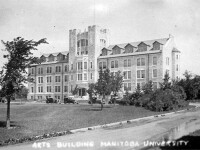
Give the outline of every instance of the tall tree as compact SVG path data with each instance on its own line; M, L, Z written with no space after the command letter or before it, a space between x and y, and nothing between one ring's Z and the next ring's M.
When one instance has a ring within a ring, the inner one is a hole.
M123 76L119 70L118 72L114 74L113 72L111 75L111 83L112 81L111 86L112 84L111 89L114 95L118 94L116 93L119 92L123 85Z
M47 44L46 39L42 39L38 41L28 40L23 39L25 38L18 37L11 41L6 41L8 42L1 41L2 43L5 47L6 48L2 50L8 54L3 56L5 57L3 58L7 58L8 62L4 64L4 65L0 73L0 83L2 87L2 92L4 97L5 96L7 100L7 106L6 127L10 129L10 102L15 92L19 91L20 87L29 80L28 74L26 69L30 67L31 64L36 63L40 63L39 59L33 57L33 53L30 51L35 50L37 50L37 46L43 43Z
M171 87L171 82L168 80L170 79L169 74L167 71L164 76L163 82L161 83L160 84L160 88L163 90L170 89Z

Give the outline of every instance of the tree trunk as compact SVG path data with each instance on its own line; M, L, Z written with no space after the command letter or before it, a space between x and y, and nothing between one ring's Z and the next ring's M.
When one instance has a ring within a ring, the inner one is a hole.
M10 126L10 97L7 97L7 113L6 124L6 128L8 128L9 130Z

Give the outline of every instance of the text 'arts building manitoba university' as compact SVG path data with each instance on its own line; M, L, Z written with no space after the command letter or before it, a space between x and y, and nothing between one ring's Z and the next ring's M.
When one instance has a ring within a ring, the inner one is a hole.
M50 97L62 100L69 95L71 95L74 89L78 84L78 93L77 95L83 98L87 95L86 91L89 83L95 83L98 79L98 74L99 68L108 68L112 72L116 72L119 70L123 72L124 78L123 89L121 90L127 89L130 91L134 91L139 83L140 87L151 80L153 83L154 88L158 87L160 81L161 83L166 72L168 72L171 79L176 79L180 77L180 51L177 49L172 36L166 38L143 41L135 42L129 42L122 44L109 45L110 41L110 34L108 29L103 29L95 25L93 26L89 26L87 31L81 32L80 30L74 29L69 31L69 50L67 51L48 54L45 54L40 57L43 63L33 65L29 68L29 72L34 81L33 83L29 83L28 86L29 90L28 99L46 99L46 97Z

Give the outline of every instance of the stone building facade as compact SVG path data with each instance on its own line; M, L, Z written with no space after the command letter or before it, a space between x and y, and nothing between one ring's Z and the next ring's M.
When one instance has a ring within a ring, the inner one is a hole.
M175 80L180 78L180 51L176 47L174 41L174 37L170 36L169 38L158 39L145 41L134 42L122 44L111 45L107 48L103 48L101 54L98 58L98 67L103 69L107 68L114 73L118 71L122 72L124 76L124 82L123 91L127 90L130 91L134 91L137 87L137 85L143 86L151 80L153 83L154 88L158 88L160 82L163 82L163 79L166 72L170 75L170 79Z
M65 97L72 95L72 91L78 86L78 91L77 95L83 98L87 95L86 92L89 83L94 83L97 81L99 68L109 68L113 72L117 72L119 69L124 75L124 85L123 89L127 89L133 92L139 83L142 86L149 81L152 80L155 87L156 88L162 80L166 71L167 71L172 79L176 79L180 77L180 51L177 49L172 36L168 38L145 41L133 42L122 44L110 45L110 34L108 29L103 29L100 27L95 25L88 27L87 31L80 32L82 30L74 29L69 31L69 50L64 52L45 54L40 57L42 63L38 65L37 64L33 65L29 69L30 76L34 79L34 82L28 84L29 92L28 99L44 99L47 97L51 97L62 100Z

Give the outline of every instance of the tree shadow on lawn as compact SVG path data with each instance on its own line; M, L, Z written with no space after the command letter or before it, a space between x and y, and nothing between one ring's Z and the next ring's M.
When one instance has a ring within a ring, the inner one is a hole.
M13 128L18 128L20 126L17 126L15 121L10 121L10 127ZM0 121L0 128L6 128L6 121Z

